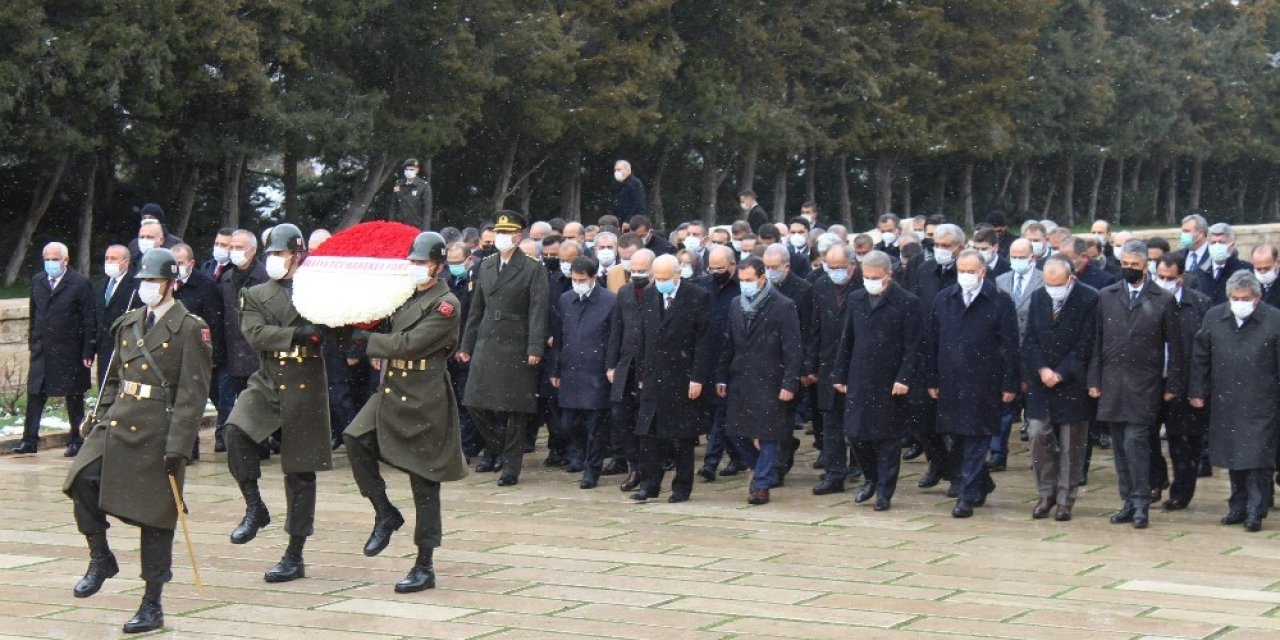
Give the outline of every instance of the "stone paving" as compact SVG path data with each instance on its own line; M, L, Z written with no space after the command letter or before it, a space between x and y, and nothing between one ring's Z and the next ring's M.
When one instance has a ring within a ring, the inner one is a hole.
M165 592L166 628L154 634L185 638L488 638L505 640L550 638L703 639L794 638L1209 638L1274 640L1280 632L1280 549L1274 529L1252 534L1216 522L1225 510L1225 473L1203 481L1191 509L1173 514L1154 512L1150 530L1110 525L1106 518L1118 502L1108 452L1097 452L1090 481L1069 524L1029 518L1034 495L1025 447L1015 441L1009 470L995 475L999 488L971 520L953 520L943 486L925 492L914 487L923 463L906 463L893 511L882 513L852 502L852 495L811 496L813 452L806 448L785 488L774 490L771 505L747 506L745 477L697 484L690 503L631 505L612 478L596 490L579 490L576 476L542 467L543 449L531 456L519 486L499 489L492 474L475 474L444 489L446 543L437 554L438 589L402 597L391 590L413 561L410 522L379 558L365 558L360 551L373 517L369 505L358 494L341 453L336 471L320 474L319 532L307 547L308 579L270 586L261 577L285 547L281 480L273 462L265 471L263 490L275 520L248 546L231 546L227 535L242 514L242 503L223 462L208 456L189 471L190 523L206 590L198 596L179 534L174 581ZM58 450L45 448L37 457L0 457L0 637L114 638L139 601L136 528L120 525L110 531L122 572L89 600L72 599L71 588L86 566L87 554L59 488L67 463ZM408 483L403 476L388 474L393 500L411 517Z

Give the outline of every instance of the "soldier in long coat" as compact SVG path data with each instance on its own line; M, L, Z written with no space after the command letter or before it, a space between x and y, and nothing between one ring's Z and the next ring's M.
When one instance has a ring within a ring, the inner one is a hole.
M416 158L408 158L403 165L403 179L397 180L393 188L391 207L387 216L389 221L398 222L425 229L431 226L431 185L424 179L420 178L421 164Z
M243 291L241 299L241 330L248 343L261 354L262 367L252 375L229 415L224 435L227 447L229 471L238 483L246 503L246 515L231 534L231 543L244 544L255 538L259 529L270 522L270 516L257 488L262 469L259 446L277 431L281 431L281 469L284 475L288 507L285 528L291 540L282 560L263 576L267 582L283 582L305 577L302 551L307 537L313 533L316 496L316 472L332 468L332 456L326 372L320 349L324 330L301 317L292 303L292 275L305 257L306 243L300 230L292 224L282 224L271 230L266 249L268 256L266 271L272 280Z
M212 334L204 322L172 298L172 283L177 274L177 264L168 249L154 249L144 256L139 272L141 298L148 306L128 312L114 323L111 334L117 348L104 382L94 424L65 479L62 490L72 498L77 529L88 538L91 561L84 577L74 587L75 598L86 598L96 593L107 579L118 574L118 564L107 543L108 514L141 528L141 576L147 585L139 612L123 626L126 633L150 631L164 626L160 599L164 583L172 579L171 565L174 530L178 515L169 480L172 475L181 487L187 458L195 442L208 391L211 372Z
M418 236L408 257L415 264L414 279L419 281L414 296L390 318L390 332L370 334L365 350L370 358L382 359L383 388L370 398L343 434L354 477L362 495L371 501L376 513L374 528L363 550L366 556L375 556L387 547L392 533L405 523L401 513L390 503L379 467L379 460L408 473L414 498L416 520L414 540L419 552L414 567L394 589L400 594L434 588L433 552L441 543L440 483L464 478L468 473L462 451L457 407L446 363L458 340L459 302L439 278L445 270L445 241L438 233L424 232Z
M549 291L545 270L538 261L525 255L518 248L525 222L516 212L502 211L495 225L495 246L499 252L483 260L476 271L470 312L458 356L464 362L471 362L464 400L481 435L486 441L488 456L476 467L479 472L502 470L499 486L517 485L522 465L525 427L531 414L536 412L540 364L546 348Z
M1243 524L1246 531L1257 532L1267 514L1271 492L1270 484L1280 428L1276 413L1280 410L1280 397L1276 383L1280 378L1280 310L1260 302L1261 288L1251 270L1234 273L1225 284L1228 302L1207 311L1193 348L1189 398L1193 407L1203 407L1210 397L1210 450L1214 466L1228 468L1231 484L1228 513L1221 521L1223 525Z

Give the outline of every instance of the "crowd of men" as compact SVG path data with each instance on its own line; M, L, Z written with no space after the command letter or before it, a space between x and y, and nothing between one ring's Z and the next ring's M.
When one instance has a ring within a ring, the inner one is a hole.
M1121 503L1111 522L1147 528L1153 503L1171 511L1187 508L1199 477L1227 468L1232 490L1224 523L1257 532L1272 502L1277 461L1280 325L1276 245L1262 242L1241 259L1231 226L1188 214L1175 251L1163 238L1141 240L1100 220L1079 237L1047 220L1027 220L1015 235L997 210L970 234L940 217L880 215L875 236L824 223L814 202L785 223L773 223L750 190L739 194L742 218L722 227L691 220L661 235L646 216L643 185L620 160L612 212L589 224L555 219L528 224L518 212L502 211L478 228L440 228L408 257L422 270L418 294L377 332L315 326L293 310L289 283L293 272L329 233L276 232L263 260L254 230L219 229L208 260L165 230L161 207L143 206L137 238L105 249L102 279L94 283L69 268L66 246L50 242L31 292L31 369L26 433L15 453L36 453L39 421L48 396L65 397L72 427L65 455L76 456L85 441L79 431L91 370L108 382L115 348L135 348L122 326L142 325L131 309L162 304L139 269L158 248L174 262L166 291L197 319L208 344L207 398L218 409L215 451L224 452L247 506L231 542L248 543L271 518L257 488L263 460L279 453L288 497L289 549L265 578L273 582L303 578L302 546L313 530L316 472L331 468L331 451L346 445L361 492L375 507L375 526L364 552L376 556L403 522L377 474L379 458L411 474L419 514L419 561L404 583L406 592L434 585L430 550L439 544L439 483L465 475L462 459L506 486L516 485L541 428L548 432L545 465L577 474L581 489L594 489L609 475L633 501L690 501L696 483L751 472L747 503L765 505L793 468L802 430L810 428L822 475L813 494L835 494L860 481L854 501L891 510L902 459L928 459L917 486L926 490L948 480L954 518L968 518L984 505L1007 463L1014 422L1029 445L1038 495L1031 517L1069 521L1095 447L1113 447ZM431 424L429 447L383 432L384 421ZM91 594L111 572L92 525L86 530L98 569L83 590ZM416 161L409 161L397 198L420 198ZM1173 468L1163 458L1162 430Z

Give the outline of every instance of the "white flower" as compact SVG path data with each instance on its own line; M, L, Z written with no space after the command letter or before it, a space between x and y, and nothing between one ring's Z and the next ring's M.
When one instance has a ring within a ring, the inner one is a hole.
M301 315L312 323L335 327L378 321L391 315L412 295L415 287L409 276L411 262L403 260L351 257L312 256L295 272L293 287L293 303Z

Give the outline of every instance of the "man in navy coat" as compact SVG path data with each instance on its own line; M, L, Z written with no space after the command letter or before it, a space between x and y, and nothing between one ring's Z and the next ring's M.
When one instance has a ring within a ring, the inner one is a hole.
M554 325L555 331L548 369L552 386L559 390L558 398L562 433L568 437L569 467L582 467L580 489L596 488L603 468L603 459L608 437L606 417L610 406L611 387L606 375L606 359L616 295L597 284L595 277L599 265L592 257L576 257L571 265L571 290L562 294L558 302L559 320Z
M938 402L937 433L952 435L959 464L953 480L958 496L952 515L958 518L971 517L975 506L982 506L995 485L985 467L991 436L999 430L1002 403L1013 402L1019 387L1017 321L1012 299L997 288L993 279L986 278L986 267L978 250L964 250L956 260L957 283L941 291L935 300L927 331L924 353L926 385L929 395Z

